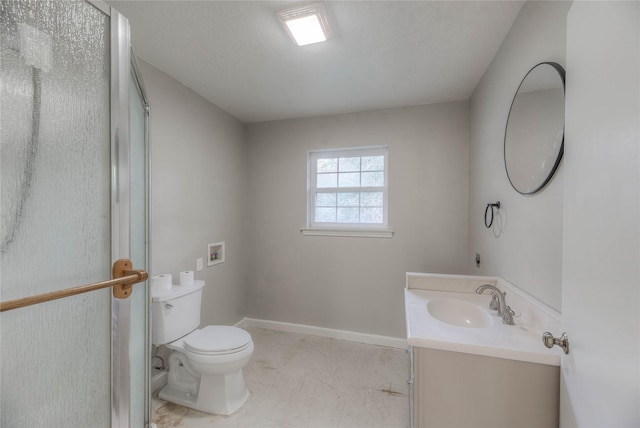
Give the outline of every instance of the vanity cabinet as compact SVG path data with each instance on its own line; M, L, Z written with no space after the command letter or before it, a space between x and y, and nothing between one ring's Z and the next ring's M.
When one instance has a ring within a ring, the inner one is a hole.
M559 427L559 401L560 375L558 366L519 361L515 360L411 346L409 350L410 367L409 371L411 427L420 428L439 427L486 427L497 428L530 427L534 428Z

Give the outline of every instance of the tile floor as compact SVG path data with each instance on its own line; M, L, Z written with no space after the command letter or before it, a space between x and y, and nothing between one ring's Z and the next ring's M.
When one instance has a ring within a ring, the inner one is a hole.
M252 359L244 370L245 381L251 395L243 407L231 416L210 415L160 400L155 393L152 406L152 419L160 428L177 427L236 427L259 428L265 427L298 428L340 428L363 427L403 428L408 426L408 391L407 386L408 358L405 350L351 342L295 333L289 333L249 327L254 343L255 349Z

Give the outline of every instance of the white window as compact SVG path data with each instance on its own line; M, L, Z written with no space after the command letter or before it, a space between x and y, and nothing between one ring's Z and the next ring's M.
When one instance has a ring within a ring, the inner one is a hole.
M388 147L369 147L333 150L311 151L308 157L308 228L313 229L385 229L388 224L387 214L388 186Z

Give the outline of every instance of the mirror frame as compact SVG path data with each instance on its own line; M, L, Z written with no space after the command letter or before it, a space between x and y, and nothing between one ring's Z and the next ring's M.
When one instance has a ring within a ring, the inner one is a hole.
M525 195L532 195L544 189L551 180L558 168L563 157L564 149L565 125L563 120L562 139L559 152L552 168L541 184L531 191L524 192L516 188L509 174L509 169L507 165L507 155L506 151L507 139L507 133L513 107L515 101L520 89L531 72L538 67L542 65L549 65L557 72L562 82L563 93L566 97L566 90L565 79L566 73L564 68L559 64L555 62L541 62L530 68L518 86L512 100L507 118L505 129L503 149L503 154L505 170L508 179L513 189L519 193Z

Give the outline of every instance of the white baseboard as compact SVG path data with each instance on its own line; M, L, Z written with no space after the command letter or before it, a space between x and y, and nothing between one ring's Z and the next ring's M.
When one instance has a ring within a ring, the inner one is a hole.
M234 325L238 327L255 327L281 331L299 333L350 341L355 342L383 346L404 349L408 347L406 339L348 331L297 324L284 322L254 319L246 317Z

